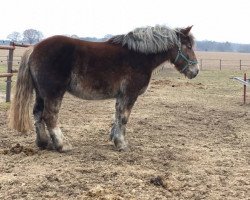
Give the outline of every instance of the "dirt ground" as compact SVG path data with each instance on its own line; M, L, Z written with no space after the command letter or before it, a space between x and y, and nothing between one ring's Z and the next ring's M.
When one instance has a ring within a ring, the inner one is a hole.
M126 137L129 143L130 151L126 152L117 152L109 140L109 134L114 114L114 100L96 101L84 101L66 94L60 113L60 123L67 140L72 146L72 150L65 153L37 149L34 142L35 138L34 132L23 135L8 129L6 120L8 105L4 103L0 103L0 199L133 199L168 199L179 200L194 199L229 200L250 199L250 98L246 105L242 105L242 86L228 77L242 75L242 71L203 71L195 80L188 80L174 70L168 69L154 76L146 93L139 98L134 107L128 124Z

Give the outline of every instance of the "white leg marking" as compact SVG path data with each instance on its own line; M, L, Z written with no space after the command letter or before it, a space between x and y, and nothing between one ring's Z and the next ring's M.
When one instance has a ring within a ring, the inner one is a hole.
M55 127L55 128L49 130L49 132L51 136L51 137L56 149L60 151L62 150L63 146L63 135L60 128L59 127Z

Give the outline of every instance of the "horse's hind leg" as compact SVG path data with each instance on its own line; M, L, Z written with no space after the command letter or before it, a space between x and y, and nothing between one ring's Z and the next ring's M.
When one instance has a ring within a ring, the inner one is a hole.
M37 146L43 149L47 147L50 139L46 132L45 128L45 124L43 119L42 118L44 107L44 101L38 94L36 97L35 104L33 109L33 113L35 121L36 135L36 142Z
M127 150L127 144L125 140L126 125L133 106L137 98L137 96L135 97L131 97L125 96L121 95L123 96L117 98L116 101L116 110L115 121L112 128L110 138L114 143L116 147L119 151L123 150Z
M43 118L45 122L51 138L54 146L57 151L62 151L63 149L63 135L60 128L58 127L57 123L59 110L61 105L62 99L62 97L57 97L59 98L54 98L52 99L46 98L44 104L45 102L44 107Z

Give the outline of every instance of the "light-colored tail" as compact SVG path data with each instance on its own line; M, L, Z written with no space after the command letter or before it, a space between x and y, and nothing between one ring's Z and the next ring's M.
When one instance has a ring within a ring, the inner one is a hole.
M25 52L22 58L17 78L16 86L13 99L12 100L9 113L9 127L13 129L15 129L20 132L27 132L27 131L32 129L32 124L30 118L30 104L32 100L33 88L34 88L32 79L30 71L28 64L29 58L34 48L30 48L25 51Z

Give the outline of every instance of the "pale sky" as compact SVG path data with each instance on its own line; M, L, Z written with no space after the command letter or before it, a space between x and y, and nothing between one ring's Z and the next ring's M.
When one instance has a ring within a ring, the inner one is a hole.
M116 35L117 34L124 34L138 27L153 26L157 24L166 25L172 28L194 25L192 32L197 40L210 40L222 42L228 41L233 42L250 44L250 0L159 0L39 0L0 0L1 11L0 21L1 26L0 31L0 39L6 39L7 35L15 31L22 33L24 30L32 28L41 31L45 37L60 34L77 35L81 37L102 37L108 34Z

